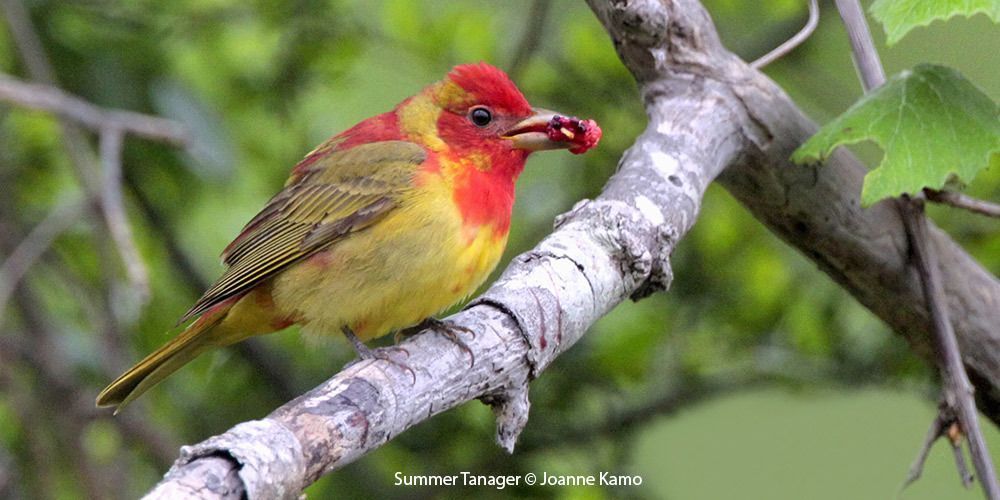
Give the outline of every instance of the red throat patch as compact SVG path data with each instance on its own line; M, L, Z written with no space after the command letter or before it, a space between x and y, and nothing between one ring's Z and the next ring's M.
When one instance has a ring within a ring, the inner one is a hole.
M496 237L505 237L509 231L511 215L515 197L515 183L525 164L527 151L508 149L505 153L491 157L492 168L488 170L481 170L474 168L465 168L460 170L454 179L454 201L459 209L465 224L473 226L492 225Z

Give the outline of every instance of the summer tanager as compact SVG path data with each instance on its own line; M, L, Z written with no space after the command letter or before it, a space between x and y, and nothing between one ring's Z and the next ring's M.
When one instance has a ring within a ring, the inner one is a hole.
M456 66L445 78L400 103L394 110L363 121L319 146L294 167L286 184L249 223L221 255L228 268L181 319L198 318L181 333L134 366L105 388L96 399L99 406L118 405L118 410L202 352L300 323L306 331L344 333L362 358L372 356L362 342L422 322L473 292L495 267L506 245L517 179L530 152L565 147L578 154L596 145L602 132L596 124L533 108L504 72L482 63Z

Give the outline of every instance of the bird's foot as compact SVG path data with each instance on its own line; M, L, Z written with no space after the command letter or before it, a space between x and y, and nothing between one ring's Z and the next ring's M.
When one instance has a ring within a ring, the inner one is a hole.
M375 351L366 346L354 333L347 325L342 327L342 332L352 345L360 361L376 359L386 361L410 373L414 384L416 380L415 371L405 363L393 359L388 353L388 351L400 351L404 353L408 359L410 353L404 348L395 346L382 350Z
M428 317L416 325L399 331L394 338L397 343L406 338L413 336L421 331L429 329L441 334L459 347L470 356L470 367L474 365L475 357L470 347L459 337L459 333L466 333L472 336L476 335L474 331L466 327L432 317Z

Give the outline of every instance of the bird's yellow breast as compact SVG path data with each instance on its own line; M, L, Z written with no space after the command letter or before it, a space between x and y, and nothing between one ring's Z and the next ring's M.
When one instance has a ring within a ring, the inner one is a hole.
M423 172L422 187L404 197L399 207L371 227L348 236L298 265L293 266L276 276L272 293L278 314L293 318L310 332L339 335L342 325L348 325L364 341L417 323L460 301L478 288L498 263L506 244L506 231L499 232L490 224L471 226L465 224L454 202L452 189L440 174Z

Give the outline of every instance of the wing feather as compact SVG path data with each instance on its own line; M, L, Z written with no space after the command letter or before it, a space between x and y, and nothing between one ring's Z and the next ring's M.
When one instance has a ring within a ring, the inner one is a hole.
M290 265L319 251L351 233L368 227L396 208L412 185L412 176L426 159L426 152L418 145L403 141L384 141L356 146L346 150L331 149L322 159L312 161L309 167L295 173L283 189L246 225L241 233L224 251L222 257L228 268L181 319L182 323L230 297L246 292Z

